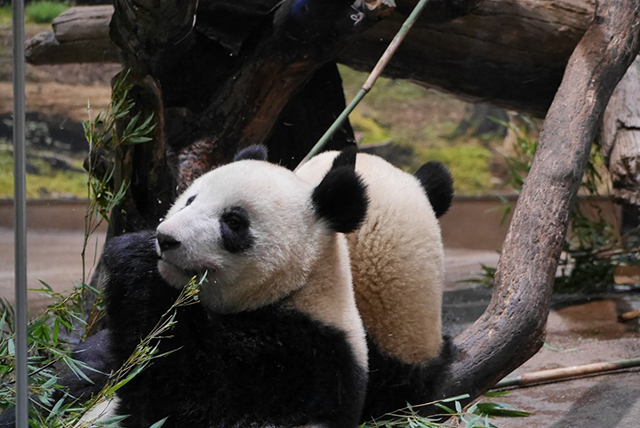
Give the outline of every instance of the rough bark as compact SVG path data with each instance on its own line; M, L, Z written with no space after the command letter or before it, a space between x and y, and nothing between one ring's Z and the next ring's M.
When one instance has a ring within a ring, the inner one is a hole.
M621 228L627 245L631 248L640 244L640 232L638 228L640 224L640 97L640 58L637 58L627 71L625 75L616 88L604 114L600 137L602 151L613 182L613 195L618 203L622 205L623 212Z
M113 180L115 189L119 189L123 184L127 186L127 192L122 202L111 214L108 234L108 238L128 232L154 228L165 214L175 197L175 180L170 167L166 152L164 129L164 106L157 82L149 75L142 77L131 73L127 78L134 84L130 92L135 105L129 115L123 118L116 124L117 132L121 133L133 116L140 114L143 120L153 114L155 125L152 135L152 142L119 147L116 151L115 171Z
M387 76L409 79L426 86L444 90L473 101L480 101L544 117L561 80L568 59L590 22L593 12L593 0L559 0L551 2L544 0L470 0L462 1L432 0L385 72ZM238 2L201 0L196 32L225 47L236 55L265 15L279 0L238 0ZM398 0L396 10L389 16L365 32L354 37L353 41L340 53L339 60L358 69L371 70L387 45L418 0ZM242 17L242 25L225 25L232 8L235 19ZM43 61L33 54L28 57L30 61ZM95 53L87 49L86 55Z
M317 1L275 2L246 0L237 3L219 2L201 2L196 27L190 32L192 20L184 17L192 10L183 4L177 19L173 18L170 6L153 12L154 19L147 18L148 8L131 6L128 2L116 1L114 18L111 24L112 36L123 52L125 66L141 75L150 74L161 89L167 123L165 138L178 188L183 189L195 178L212 168L227 162L238 149L246 145L265 142L277 122L281 112L309 78L356 34L390 12L387 2L335 1L321 4ZM241 34L227 29L243 28ZM303 107L311 115L311 105ZM251 19L246 21L248 11Z
M536 353L543 344L553 281L567 229L571 204L579 187L602 115L613 90L640 49L640 0L606 0L598 3L593 22L571 56L561 85L545 120L534 162L518 202L502 251L495 278L495 288L489 307L475 324L455 339L459 353L437 395L442 397L463 393L477 396Z

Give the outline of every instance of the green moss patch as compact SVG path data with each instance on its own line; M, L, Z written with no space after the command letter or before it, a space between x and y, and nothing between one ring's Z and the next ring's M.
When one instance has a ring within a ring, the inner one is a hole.
M85 198L87 195L87 174L74 170L63 171L54 169L42 159L29 159L29 169L36 173L27 173L27 199L55 198ZM0 198L5 199L12 199L14 194L14 163L12 153L3 149L0 153Z

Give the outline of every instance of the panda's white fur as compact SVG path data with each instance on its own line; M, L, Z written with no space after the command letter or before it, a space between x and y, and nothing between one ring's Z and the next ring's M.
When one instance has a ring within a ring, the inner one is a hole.
M364 224L356 231L347 235L350 249L352 271L357 304L367 332L384 353L406 363L418 364L439 356L442 347L441 313L444 273L444 256L440 228L433 209L419 180L414 176L404 172L377 156L359 153L356 162L356 170L368 186L369 208ZM317 184L329 169L338 152L325 152L311 159L296 171L297 175L313 184Z

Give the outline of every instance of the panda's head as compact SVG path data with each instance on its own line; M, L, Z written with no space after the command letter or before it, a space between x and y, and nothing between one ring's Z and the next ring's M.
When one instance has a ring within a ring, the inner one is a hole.
M240 153L234 162L214 170L197 179L177 200L157 229L158 269L163 278L172 286L182 289L194 276L201 278L206 275L200 292L201 300L210 310L221 313L237 312L252 309L278 301L304 285L309 274L322 260L337 232L347 233L357 229L366 216L367 199L365 186L355 172L355 150L347 149L339 156L320 184L315 187L300 179L291 171L260 159L265 158L260 149L252 148Z

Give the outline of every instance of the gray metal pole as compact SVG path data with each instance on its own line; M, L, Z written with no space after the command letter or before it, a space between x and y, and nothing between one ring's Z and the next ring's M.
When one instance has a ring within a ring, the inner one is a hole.
M25 40L24 17L24 0L13 0L13 85L14 105L13 132L14 154L14 191L15 213L15 293L16 337L15 341L16 357L16 428L28 428L28 383L27 360L27 290L26 265L27 261L26 242L26 175L25 138L25 61L24 44Z

